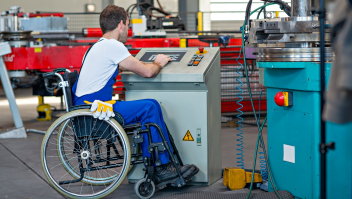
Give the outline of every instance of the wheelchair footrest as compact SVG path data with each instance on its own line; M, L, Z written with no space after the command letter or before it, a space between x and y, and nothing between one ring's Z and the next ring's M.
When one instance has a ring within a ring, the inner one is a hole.
M186 183L184 179L185 178L178 178L178 180L174 183L170 185L176 187L181 187L185 185Z

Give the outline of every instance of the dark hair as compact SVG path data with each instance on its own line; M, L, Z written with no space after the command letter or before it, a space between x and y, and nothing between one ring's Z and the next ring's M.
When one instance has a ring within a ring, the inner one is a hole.
M109 5L101 12L99 20L100 22L100 26L103 34L104 34L115 29L122 20L124 25L125 24L128 17L128 13L124 10L124 8L116 6L117 5Z

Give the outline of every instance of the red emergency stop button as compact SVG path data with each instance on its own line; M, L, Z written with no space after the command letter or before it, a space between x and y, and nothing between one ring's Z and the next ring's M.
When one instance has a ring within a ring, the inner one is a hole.
M274 102L279 106L281 107L284 106L285 98L283 94L284 93L280 91L280 92L277 93L274 98Z
M281 107L284 106L289 107L287 106L292 106L293 104L293 93L291 92L280 92L282 91L279 92L275 95L274 100L277 105Z
M200 47L198 48L200 53L203 53L204 49L204 47Z

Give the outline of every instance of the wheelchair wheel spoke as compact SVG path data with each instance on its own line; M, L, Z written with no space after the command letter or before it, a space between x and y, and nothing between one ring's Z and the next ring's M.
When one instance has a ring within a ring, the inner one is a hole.
M97 121L96 117L94 120L94 124L90 132L89 131L89 136L88 140L92 139L91 138L92 133ZM103 123L102 122L98 129L100 129L100 128Z
M70 173L67 173L65 174L56 181L59 181L68 174ZM78 165L73 168L76 168L80 165Z

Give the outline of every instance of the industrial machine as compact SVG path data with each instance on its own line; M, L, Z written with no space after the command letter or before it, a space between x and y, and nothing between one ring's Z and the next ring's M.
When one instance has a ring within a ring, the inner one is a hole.
M21 11L19 6L12 6L9 10L1 13L0 20L0 31L26 31L49 32L67 32L67 18L63 17L63 13L25 13Z
M137 3L132 5L126 10L131 18L131 24L134 37L147 37L151 36L158 37L166 37L166 33L164 29L168 29L185 30L184 24L181 18L178 16L173 17L170 13L164 11L159 1L157 0L158 4L159 4L159 8L154 7L154 0L137 0ZM133 17L132 12L136 7L140 15L137 17ZM163 16L153 14L153 11L157 11L159 13Z
M165 54L170 56L173 61L167 64L155 78L145 78L130 72L123 72L121 78L126 88L126 100L136 100L148 98L154 99L159 102L163 112L163 116L181 156L184 164L194 164L198 166L200 170L193 180L194 184L205 184L209 185L221 178L222 163L221 158L221 115L220 106L221 102L220 95L220 51L218 47L212 48L168 48L167 50L163 48L143 48L136 56L137 59L146 63L153 62L157 54ZM128 175L129 182L134 182L143 177L142 165L136 165Z
M277 189L290 191L297 198L321 198L320 190L321 172L319 147L321 142L321 111L320 106L321 100L320 51L320 46L324 44L326 53L325 76L327 81L334 57L330 44L329 29L325 32L325 43L320 43L319 26L320 28L318 17L312 13L312 2L308 0L291 0L291 17L279 18L271 18L252 20L247 28L248 40L246 44L246 58L255 58L260 69L260 81L267 89L267 111L268 153L272 175ZM336 149L328 152L327 159L327 198L351 198L351 167L352 149L351 145L346 143L346 140L352 140L352 124L340 125L327 123L326 130L327 141L335 143ZM274 191L273 186L269 182L269 191ZM255 48L254 55L251 48Z
M162 7L158 0L159 8L154 7L154 0L137 0L137 3L130 6L125 10L129 13L130 21L129 37L140 38L148 38L153 37L158 38L167 36L166 30L173 30L177 31L186 29L184 24L182 20L179 16L172 16L162 8ZM82 34L89 37L92 36L100 37L102 34L100 28L85 28L82 30ZM134 16L133 11L137 8L138 12L138 16ZM156 11L160 14L158 15L153 14L153 11Z

